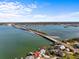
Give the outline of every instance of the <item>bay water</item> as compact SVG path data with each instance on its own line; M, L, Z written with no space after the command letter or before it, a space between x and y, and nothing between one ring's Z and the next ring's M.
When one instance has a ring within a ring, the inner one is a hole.
M18 29L15 28L10 26L0 26L0 59L15 59L15 57L20 58L21 57L25 57L26 56L28 52L34 51L41 47L46 46L48 46L50 42L50 41L47 40L33 33L31 33L27 31L25 31ZM73 27L71 26L67 28L63 28L65 27L62 25L31 25L30 28L37 30L42 31L48 34L49 35L59 36L61 40L62 38L62 40L74 38L79 38L79 27Z

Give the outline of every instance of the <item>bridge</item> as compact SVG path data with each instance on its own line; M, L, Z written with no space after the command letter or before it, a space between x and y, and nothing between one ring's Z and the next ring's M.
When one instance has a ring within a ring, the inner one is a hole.
M40 36L52 42L58 43L63 45L68 48L74 52L74 48L72 46L68 45L65 43L61 41L56 39L58 37L56 36L50 36L43 32L31 29L27 29L23 27L18 25L12 24L12 26L18 29L25 30L23 31L28 31Z

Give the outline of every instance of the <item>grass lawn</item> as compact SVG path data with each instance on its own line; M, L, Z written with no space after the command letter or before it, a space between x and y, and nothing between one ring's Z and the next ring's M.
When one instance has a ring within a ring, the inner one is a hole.
M68 55L68 56L63 57L63 59L69 59L67 58L72 59L76 59L76 57L72 55Z

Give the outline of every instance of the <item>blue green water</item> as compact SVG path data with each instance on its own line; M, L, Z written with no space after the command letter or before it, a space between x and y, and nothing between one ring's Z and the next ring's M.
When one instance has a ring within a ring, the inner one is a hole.
M49 45L50 42L41 37L36 35L32 33L26 32L22 30L18 29L8 26L0 26L0 59L14 59L16 57L20 58L21 57L25 57L26 55L29 51L33 51L39 48L40 47ZM41 25L37 25L35 26L29 26L34 29L35 29L48 33L50 35L56 35L60 37L62 39L66 39L79 37L79 27L72 27L64 28L64 26L62 25L45 25L47 26Z

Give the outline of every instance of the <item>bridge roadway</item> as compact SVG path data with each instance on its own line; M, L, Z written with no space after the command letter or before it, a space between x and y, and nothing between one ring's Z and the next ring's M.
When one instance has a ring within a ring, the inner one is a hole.
M59 40L55 39L55 37L52 37L43 32L31 29L27 29L18 25L12 25L13 27L23 30L31 32L36 34L44 38L46 38L46 39L51 41L52 42L58 43L63 45L68 48L74 52L74 48L72 46L68 45L65 43Z
M63 43L63 42L58 40L53 37L50 36L46 34L44 34L41 32L35 30L29 29L29 31L34 33L42 37L46 38L51 41L57 43L61 44L70 49L74 52L74 48L72 46L65 44L67 43Z

